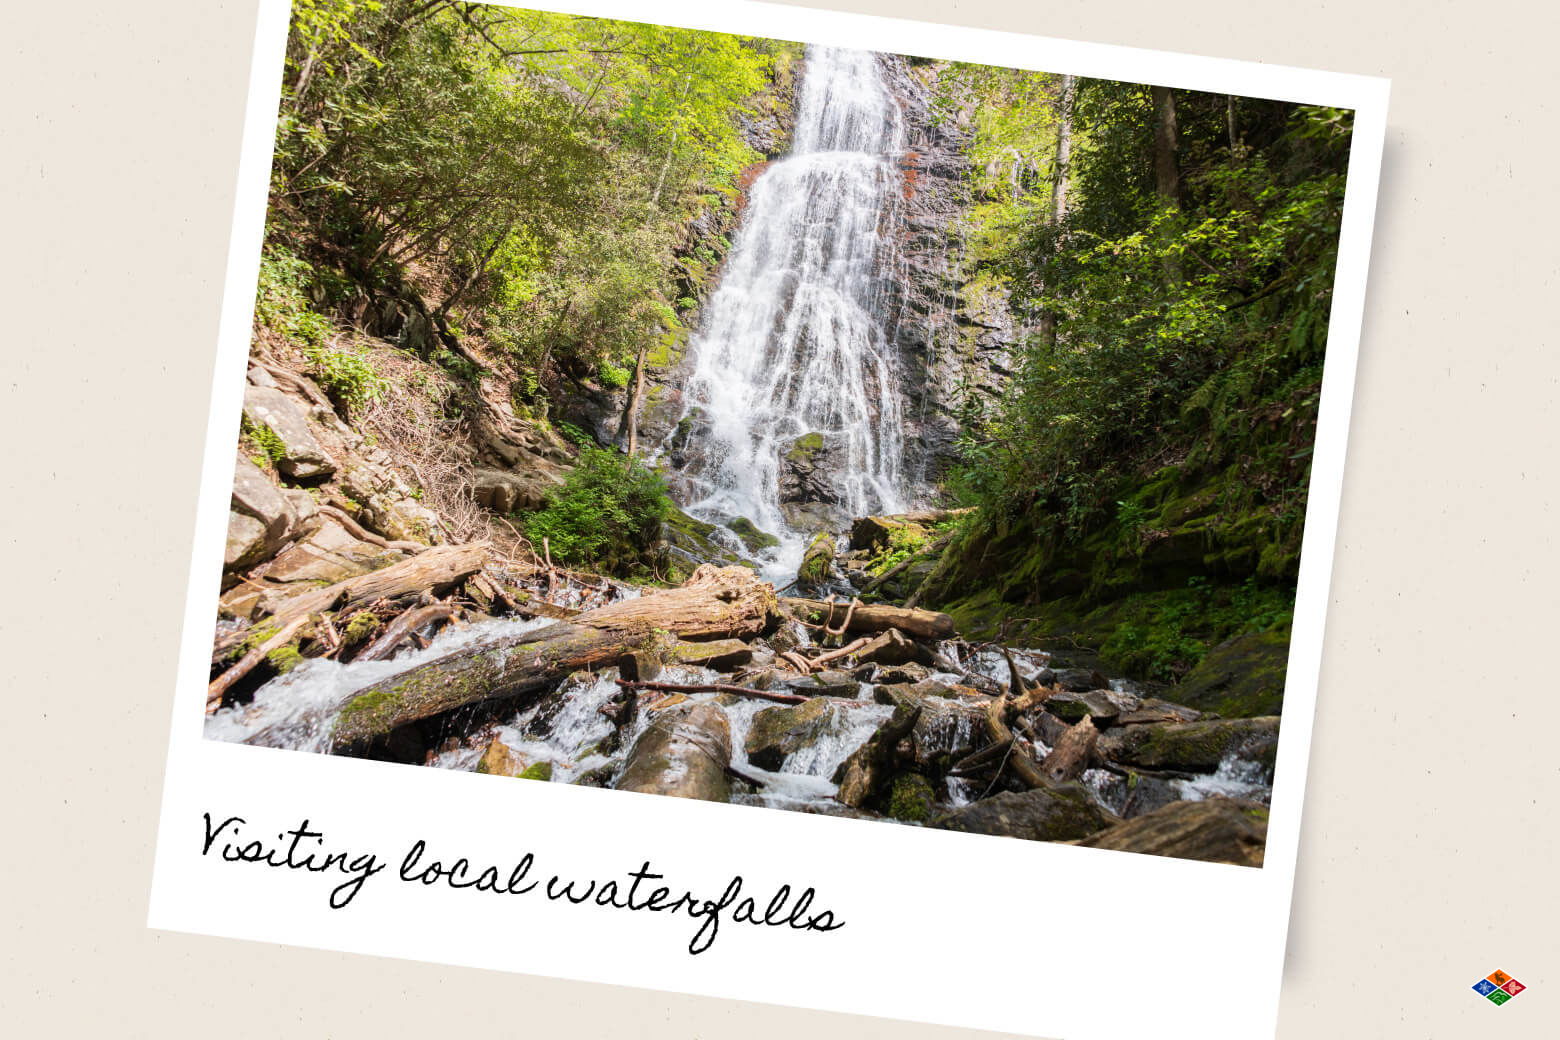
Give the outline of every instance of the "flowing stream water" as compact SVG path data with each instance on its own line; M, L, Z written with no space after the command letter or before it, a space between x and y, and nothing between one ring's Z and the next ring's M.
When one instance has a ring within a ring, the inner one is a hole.
M903 179L899 164L906 138L902 115L886 83L881 57L868 52L813 46L807 52L792 150L755 179L720 282L709 300L690 350L694 368L685 388L685 419L692 419L685 506L694 517L718 524L741 516L782 540L763 560L766 576L787 579L796 572L809 531L793 529L781 508L780 479L784 459L802 437L818 434L829 461L829 482L839 511L851 517L905 509L901 376L888 333L887 288L894 267Z

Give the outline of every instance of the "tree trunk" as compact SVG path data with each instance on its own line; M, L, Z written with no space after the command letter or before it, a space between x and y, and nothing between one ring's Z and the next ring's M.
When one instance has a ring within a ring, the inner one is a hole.
M643 649L666 649L672 636L692 640L761 634L778 616L774 591L748 568L703 566L681 587L630 600L621 600L535 631L466 648L388 678L359 692L338 714L330 741L335 749L378 738L403 725L484 700L516 696L544 688L574 671L611 666L626 654ZM250 741L261 742L262 733Z
M631 459L637 455L638 432L639 422L638 417L644 393L644 376L647 348L647 344L642 343L636 360L633 390L630 397L626 419L627 423L627 454Z
M927 610L879 605L857 605L850 616L847 632L881 632L896 628L916 637L926 639L949 639L955 634L955 623L949 615ZM780 600L781 608L807 623L837 625L843 621L848 604L827 602L819 600L786 597Z
M1152 86L1151 91L1154 110L1154 161L1156 190L1163 201L1178 208L1180 204L1180 179L1178 163L1178 133L1174 92L1168 87Z
M1075 78L1067 74L1062 80L1061 91L1058 101L1058 127L1056 151L1052 174L1052 187L1050 224L1059 229L1066 215L1072 144L1072 112L1075 89ZM1041 340L1047 347L1055 347L1057 318L1055 313L1048 308L1040 316L1039 329Z

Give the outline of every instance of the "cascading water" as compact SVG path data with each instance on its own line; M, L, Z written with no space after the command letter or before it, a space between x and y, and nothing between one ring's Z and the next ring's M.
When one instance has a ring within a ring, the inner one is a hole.
M801 88L793 149L756 179L722 279L710 299L691 351L695 367L685 389L686 416L694 417L683 493L690 514L718 524L742 516L783 540L765 562L766 576L783 579L794 573L810 531L793 529L781 507L779 487L782 458L802 436L819 435L830 456L833 503L842 515L857 516L905 509L900 374L886 326L886 275L893 270L902 186L899 164L905 137L902 115L885 82L880 56L865 52L811 46Z

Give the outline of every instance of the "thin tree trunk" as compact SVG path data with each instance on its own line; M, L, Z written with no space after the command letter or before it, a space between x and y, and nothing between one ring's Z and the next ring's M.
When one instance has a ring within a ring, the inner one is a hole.
M1052 174L1052 186L1050 222L1053 228L1059 229L1066 215L1072 144L1072 115L1075 84L1073 75L1063 76L1059 103L1057 144ZM1046 309L1040 317L1040 336L1046 347L1055 347L1057 332L1057 317L1054 311Z
M1167 203L1179 209L1181 188L1178 161L1178 135L1176 109L1173 91L1169 87L1152 86L1151 91L1154 110L1154 162L1157 194Z

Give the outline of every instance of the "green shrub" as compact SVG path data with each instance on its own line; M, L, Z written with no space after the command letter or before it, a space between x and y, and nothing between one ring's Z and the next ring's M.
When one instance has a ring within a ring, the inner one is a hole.
M547 538L553 559L570 566L589 565L608 573L624 573L649 564L663 523L672 507L661 478L640 463L611 450L582 446L578 465L562 486L550 494L543 509L524 520L525 534L539 546Z
M310 373L325 391L338 403L351 412L359 409L383 395L388 388L388 381L379 375L368 356L366 343L347 349L325 344L304 346L304 353L310 365Z

